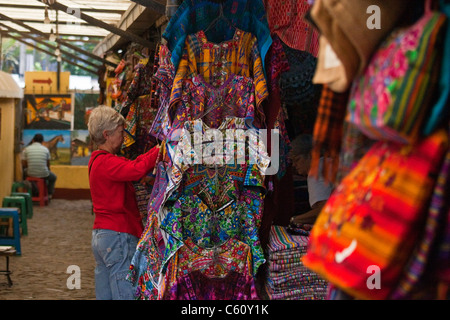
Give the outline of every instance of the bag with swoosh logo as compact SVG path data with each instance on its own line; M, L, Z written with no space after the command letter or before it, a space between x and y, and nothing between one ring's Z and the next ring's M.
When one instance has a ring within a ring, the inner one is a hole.
M412 145L405 145L394 142L376 142L350 173L342 180L329 199L319 215L311 231L307 253L303 258L304 265L347 293L359 299L388 299L396 285L421 233L438 171L448 148L448 133L442 129Z

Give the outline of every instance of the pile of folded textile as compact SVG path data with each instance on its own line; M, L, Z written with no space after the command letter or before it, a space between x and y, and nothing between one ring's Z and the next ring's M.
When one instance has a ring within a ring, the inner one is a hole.
M265 286L265 290L270 300L322 300L326 298L327 287L328 283L322 279L315 273L306 268L301 261L301 257L306 254L308 240L308 236L304 235L294 235L289 233L285 227L272 225L268 247L268 268ZM307 234L307 230L302 234Z

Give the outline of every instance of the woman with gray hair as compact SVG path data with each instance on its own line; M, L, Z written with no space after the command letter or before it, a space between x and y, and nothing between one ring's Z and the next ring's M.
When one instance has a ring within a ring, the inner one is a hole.
M125 120L123 116L112 108L105 106L98 106L90 113L88 121L88 128L91 139L99 148L92 153L89 163L89 179L91 195L95 217L92 235L92 248L96 263L95 276L96 298L100 300L129 300L134 298L132 286L126 278L137 244L143 230L143 226L135 195L135 190L132 183L145 177L155 166L159 148L155 147L133 160L118 156L120 150L124 140L124 130Z

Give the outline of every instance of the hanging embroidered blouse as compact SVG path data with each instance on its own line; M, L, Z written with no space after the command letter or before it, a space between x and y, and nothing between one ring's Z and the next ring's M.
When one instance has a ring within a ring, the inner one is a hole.
M167 42L172 55L171 59L175 67L178 68L183 52L187 35L196 33L201 30L206 30L211 23L219 14L221 5L223 8L223 14L236 27L240 29L253 34L258 39L257 46L262 58L262 63L264 67L265 56L272 43L269 27L266 16L266 12L262 0L241 0L225 1L222 3L217 3L207 0L184 0L178 8L175 14L171 18L162 36ZM221 36L222 41L224 36L228 39L233 38L234 28L227 24L216 30L211 30L214 42Z
M256 290L255 283L253 277L243 275L235 272L231 272L226 276L222 278L209 278L199 271L192 271L194 272L178 277L176 282L170 289L166 291L162 299L165 300L259 300Z
M278 35L282 41L290 47L299 50L306 51L317 57L319 45L319 32L312 27L304 18L305 15L311 7L307 0L264 0L265 5L267 12L267 17L270 29L272 33Z
M154 184L148 205L148 216L146 225L143 233L139 241L134 255L130 265L130 271L127 278L132 284L135 289L135 298L142 300L156 300L158 297L159 287L158 283L161 269L164 257L165 247L165 242L159 224L158 213L161 207L163 201L168 180L167 173L167 165L163 160L158 163L158 168Z
M175 75L175 68L170 60L171 54L167 47L161 44L159 54L159 66L153 78L157 83L155 93L156 100L158 101L158 110L150 130L150 134L160 140L165 140L169 129L168 108L172 86Z
M265 144L258 134L258 130L252 129L246 131L246 125L245 118L230 117L225 119L217 129L213 130L200 119L192 121L186 121L180 134L180 138L173 152L170 184L179 185L184 171L193 164L198 164L204 162L215 164L239 163L254 164L260 171L260 175L263 177L270 163L270 159L267 153ZM208 155L207 150L212 151L213 149L215 154L210 153L212 157L203 157ZM202 150L197 150L196 147L202 145ZM222 149L215 150L216 146Z
M259 111L255 103L255 91L252 79L244 76L230 75L223 85L215 87L207 83L202 75L196 75L191 79L186 79L182 80L182 97L180 102L173 104L169 114L171 124L169 138L171 140L178 140L179 136L174 132L183 128L185 122L195 120L201 118L206 125L211 128L218 128L226 118L233 117L244 118L248 128L261 128L264 121L264 113L259 105Z
M231 239L237 239L249 245L251 249L252 274L256 274L259 267L265 260L258 236L258 229L260 225L263 210L263 181L259 176L258 169L248 168L244 165L226 166L218 168L210 168L198 165L188 169L185 174L185 181L168 200L166 204L167 214L161 224L161 228L168 234L176 239L174 245L168 245L166 251L166 257L170 257L187 238L191 239L198 247L207 248L218 246ZM258 180L258 184L250 185Z
M149 149L154 146L156 142L154 138L148 134L156 115L157 110L151 107L151 95L147 94L136 98L134 102L130 106L130 108L126 118L126 123L127 125L125 129L126 134L124 138L123 148L125 149L133 146L132 150L124 150L125 153L130 154L130 157L133 158L138 155L144 153Z
M161 222L161 228L176 240L174 245L167 247L166 257L170 257L187 237L192 239L196 244L202 247L209 247L218 245L233 237L250 245L252 252L252 260L253 270L255 274L261 264L265 262L258 235L258 231L261 221L264 193L264 173L269 164L269 159L264 157L259 162L251 161L251 155L265 154L263 149L258 150L258 143L248 143L256 147L253 152L249 151L247 157L245 148L237 146L238 142L231 139L229 146L225 143L225 151L230 146L233 151L228 158L216 150L213 156L204 160L211 165L203 165L198 156L206 155L207 151L199 154L196 150L191 148L192 136L194 140L200 137L194 133L203 133L208 129L201 120L185 123L185 130L193 135L182 135L175 152L173 159L171 185L165 190L171 190L172 194L165 203L167 210ZM243 128L244 119L228 118L220 128L224 130ZM215 148L215 141L202 141L201 145L206 151L213 144ZM194 158L194 162L185 161L184 155Z
M138 300L157 300L159 293L159 286L158 284L160 271L162 264L165 247L165 243L163 241L156 214L149 213L146 227L139 241L134 255L131 262L129 272L127 275L127 280L130 281L134 289L134 297Z
M203 31L187 36L186 41L185 50L176 73L173 85L169 106L170 109L173 104L180 101L183 95L183 80L191 78L197 75L201 75L205 82L215 87L220 87L233 75L248 77L253 79L255 90L255 101L258 109L262 101L267 98L268 92L261 57L258 50L256 38L252 34L236 29L235 34L232 40L222 42L218 44L209 42Z
M226 282L230 281L229 285L233 285L238 289L242 290L240 294L244 297L255 297L255 291L253 279L251 275L251 267L249 263L251 253L248 245L236 239L231 239L220 246L213 248L202 248L196 245L191 239L187 238L182 246L181 244L177 251L172 255L168 261L163 280L160 287L160 297L163 299L183 298L183 292L179 285L183 286L186 280L183 276L189 275L189 278L199 276L206 282L220 279ZM197 292L195 295L201 294L202 296L211 297L216 291L213 286ZM241 280L245 280L244 284Z

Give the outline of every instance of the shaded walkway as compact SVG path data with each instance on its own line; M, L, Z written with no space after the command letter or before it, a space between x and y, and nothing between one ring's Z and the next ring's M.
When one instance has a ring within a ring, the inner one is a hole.
M6 277L0 274L0 300L90 300L95 299L94 269L95 265L91 250L91 233L94 217L91 213L91 200L69 200L53 199L48 207L33 206L34 214L33 218L28 220L28 235L21 238L22 255L10 257L10 268L13 272L11 276L13 283L12 287L6 287ZM81 289L67 289L67 281L71 274L67 273L67 268L72 265L78 266L81 274ZM2 256L0 263L0 268L4 270L5 260Z

